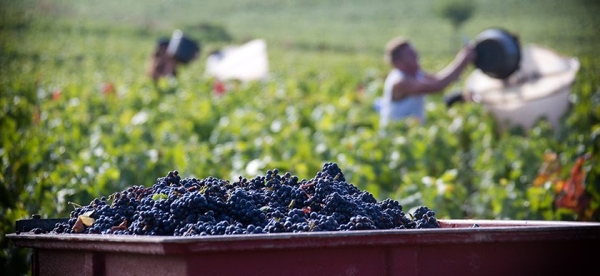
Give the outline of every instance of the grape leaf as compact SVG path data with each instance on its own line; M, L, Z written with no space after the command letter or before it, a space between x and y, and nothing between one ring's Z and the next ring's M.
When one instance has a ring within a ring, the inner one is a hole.
M591 155L587 154L578 158L573 168L572 167L570 178L563 184L561 193L555 198L555 206L559 208L566 208L575 211L580 219L585 220L586 219L586 210L589 206L592 198L586 192L584 182L586 175L586 173L583 167L585 161L589 159Z
M154 194L152 197L153 200L156 201L164 200L168 199L168 196L166 194L162 193L157 193L159 194Z

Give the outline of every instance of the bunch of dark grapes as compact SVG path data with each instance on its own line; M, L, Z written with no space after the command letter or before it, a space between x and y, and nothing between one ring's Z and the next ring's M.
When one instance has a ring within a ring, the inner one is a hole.
M425 206L420 206L413 212L413 216L416 224L416 228L440 228L440 226L435 217L435 212L427 207Z
M112 234L127 235L193 236L336 231L395 229L440 228L434 212L425 206L420 207L409 217L403 211L398 201L387 199L378 202L373 195L347 182L337 163L327 162L313 178L300 180L288 172L282 174L276 169L267 171L265 175L248 179L241 177L233 182L211 177L203 179L180 177L178 171L172 171L157 180L151 187L133 186L105 197L95 199L88 205L75 208L67 222L57 224L51 233Z

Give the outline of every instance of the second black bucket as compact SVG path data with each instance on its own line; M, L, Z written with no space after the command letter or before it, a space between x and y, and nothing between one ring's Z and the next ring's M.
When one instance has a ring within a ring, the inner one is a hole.
M181 30L175 30L172 35L167 49L167 53L179 62L188 63L193 60L197 57L200 51L200 46L194 41L189 38L184 36Z

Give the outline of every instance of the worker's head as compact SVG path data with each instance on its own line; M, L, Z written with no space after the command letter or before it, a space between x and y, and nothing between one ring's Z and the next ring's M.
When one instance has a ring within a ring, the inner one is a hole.
M169 38L165 38L163 37L158 40L156 45L154 54L155 56L162 55L166 54L169 43Z
M386 62L392 66L408 73L416 73L420 69L418 53L415 50L409 40L404 37L397 37L387 42L385 50L385 58Z

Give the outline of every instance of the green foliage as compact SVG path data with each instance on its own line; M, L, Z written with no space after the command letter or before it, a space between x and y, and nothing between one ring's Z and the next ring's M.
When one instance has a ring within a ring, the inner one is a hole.
M589 152L593 156L586 164L586 188L592 198L592 210L600 208L600 59L596 53L598 44L596 6L550 1L486 1L462 28L472 35L491 25L519 30L522 43L534 42L547 45L564 54L577 56L582 65L571 94L572 106L558 130L552 130L544 120L528 131L499 133L493 116L480 105L469 103L447 109L439 95L428 97L427 122L423 127L411 121L398 122L383 136L378 127L378 117L372 106L389 68L381 61L383 43L399 33L409 36L421 50L424 69L439 71L451 58L443 41L450 33L433 14L429 1L350 1L343 5L328 1L236 1L236 6L226 1L177 1L177 5L150 0L142 8L126 1L2 1L0 12L0 218L2 271L20 275L27 267L27 251L14 248L3 236L14 231L14 221L38 214L45 218L66 217L73 208L68 202L83 204L133 185L148 186L174 169L184 176L236 179L240 176L252 177L274 167L308 179L327 161L337 162L350 182L382 199L389 197L399 200L407 209L420 205L431 206L440 218L580 220L571 210L553 208L553 184L532 186L546 151L558 152L564 168L561 177L566 180L577 157ZM268 80L251 83L230 82L228 93L218 96L213 91L214 80L203 76L203 62L195 62L181 68L177 79L160 81L156 86L143 74L157 38L179 27L201 39L208 49L258 36L267 39L271 74Z

